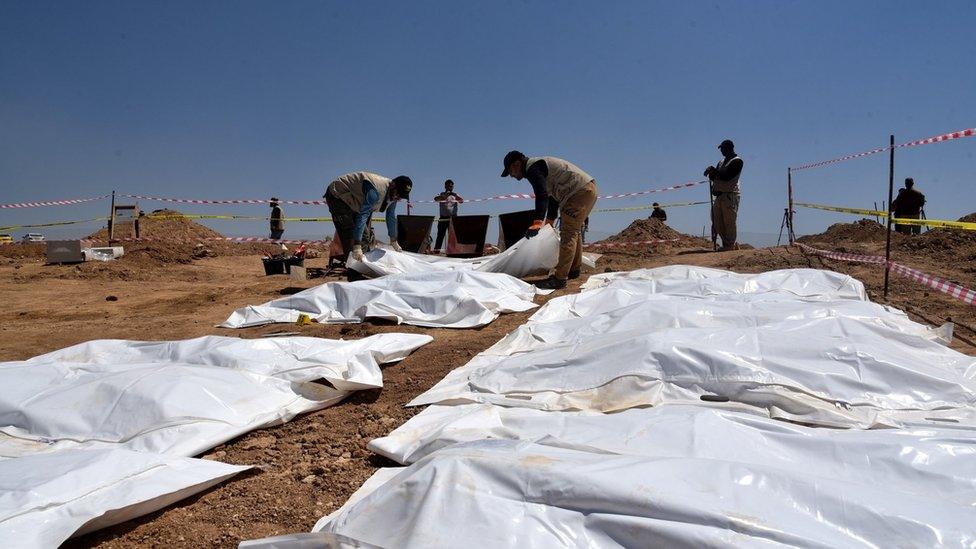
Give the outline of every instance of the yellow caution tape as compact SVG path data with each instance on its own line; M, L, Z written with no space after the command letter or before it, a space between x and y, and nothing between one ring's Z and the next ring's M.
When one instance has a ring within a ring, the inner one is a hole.
M55 222L40 224L31 224L8 226L0 227L0 231L24 228L35 228L59 226L106 220L110 218L104 217L98 217L100 218L95 218L83 220L69 221Z
M794 202L794 206L798 206L803 207L830 211L860 215L880 217L887 217L888 213L884 211L864 209L840 207L798 202Z
M967 230L976 230L976 223L972 222L965 222L942 220L914 219L903 218L893 218L892 221L897 224L907 225L926 226L940 228L947 228Z

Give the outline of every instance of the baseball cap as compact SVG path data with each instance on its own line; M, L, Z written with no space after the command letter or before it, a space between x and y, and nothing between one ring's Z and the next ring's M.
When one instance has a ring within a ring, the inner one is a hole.
M509 176L509 172L508 167L514 162L523 158L526 158L524 154L517 150L512 150L505 155L503 162L503 171L500 177L505 177Z
M732 140L727 139L722 141L718 147L720 149L726 146L728 146L734 148L734 144Z
M409 195L412 188L412 180L408 176L400 175L393 179L392 182L395 186L399 197L409 201Z

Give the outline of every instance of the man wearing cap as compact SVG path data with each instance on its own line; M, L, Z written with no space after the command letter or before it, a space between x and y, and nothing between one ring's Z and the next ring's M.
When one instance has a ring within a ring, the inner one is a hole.
M724 158L715 166L710 166L705 169L704 174L710 181L711 193L715 197L712 205L711 216L713 227L722 240L722 246L719 251L724 251L736 249L737 227L737 214L740 202L740 192L739 179L744 164L742 159L735 153L733 141L726 139L718 147Z
M401 199L408 200L412 184L411 179L404 175L391 179L369 172L353 172L338 177L329 184L324 195L343 249L342 261L351 253L353 259L363 260L362 240L363 234L373 212L385 212L386 222L392 248L397 251L402 251L397 241L396 202Z
M660 204L655 202L652 205L653 210L650 216L653 219L657 219L664 223L667 219L667 215L665 210L660 207Z
M502 177L510 176L518 180L527 179L532 186L535 196L535 219L526 234L526 239L536 236L544 224L552 224L560 214L560 237L559 258L554 274L536 285L544 289L559 289L565 287L569 278L579 278L582 261L582 243L581 230L597 199L597 188L594 179L584 171L568 161L550 156L531 158L514 149L504 156Z
M284 229L284 225L282 209L279 205L279 199L273 196L270 201L271 213L270 218L270 239L277 240L282 237Z

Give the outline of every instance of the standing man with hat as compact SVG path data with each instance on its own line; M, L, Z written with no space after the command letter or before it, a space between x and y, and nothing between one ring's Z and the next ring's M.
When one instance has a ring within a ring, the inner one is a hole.
M579 278L582 261L582 242L581 231L597 199L597 189L594 178L578 167L568 161L551 156L530 158L514 149L504 156L502 177L510 176L518 180L527 179L532 186L535 196L535 218L525 236L529 238L536 236L544 224L552 224L560 214L560 237L559 258L554 274L536 285L544 289L560 289L565 287L568 279Z
M373 212L385 212L386 223L392 248L397 251L402 251L397 241L396 202L401 199L408 200L412 184L411 179L404 175L391 179L373 173L360 171L346 174L335 179L329 184L324 195L336 229L336 235L343 247L343 261L351 254L353 259L363 260L362 237Z
M270 238L274 240L280 239L283 235L284 227L283 213L281 208L279 205L279 199L273 196L270 200L271 213L270 218Z
M740 191L739 180L744 163L734 150L734 143L726 138L718 147L724 158L715 166L710 166L705 169L704 174L710 181L711 193L715 197L711 211L711 218L714 229L722 239L722 246L718 251L724 251L736 249L737 229L737 217L740 201Z

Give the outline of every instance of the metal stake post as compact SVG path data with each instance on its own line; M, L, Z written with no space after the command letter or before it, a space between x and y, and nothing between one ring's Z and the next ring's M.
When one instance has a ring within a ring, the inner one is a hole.
M114 233L116 217L115 212L115 196L116 192L113 189L111 197L111 209L109 221L109 243L111 244L114 238Z
M794 207L793 202L793 192L791 174L791 168L788 166L788 199L787 222L787 226L789 243L793 244L794 241L793 218Z
M891 237L892 215L891 206L893 199L894 161L894 136L890 134L889 149L890 153L889 160L889 180L887 218L886 247L886 258L883 296L887 301L889 293L889 282L891 259L890 260L891 250Z

